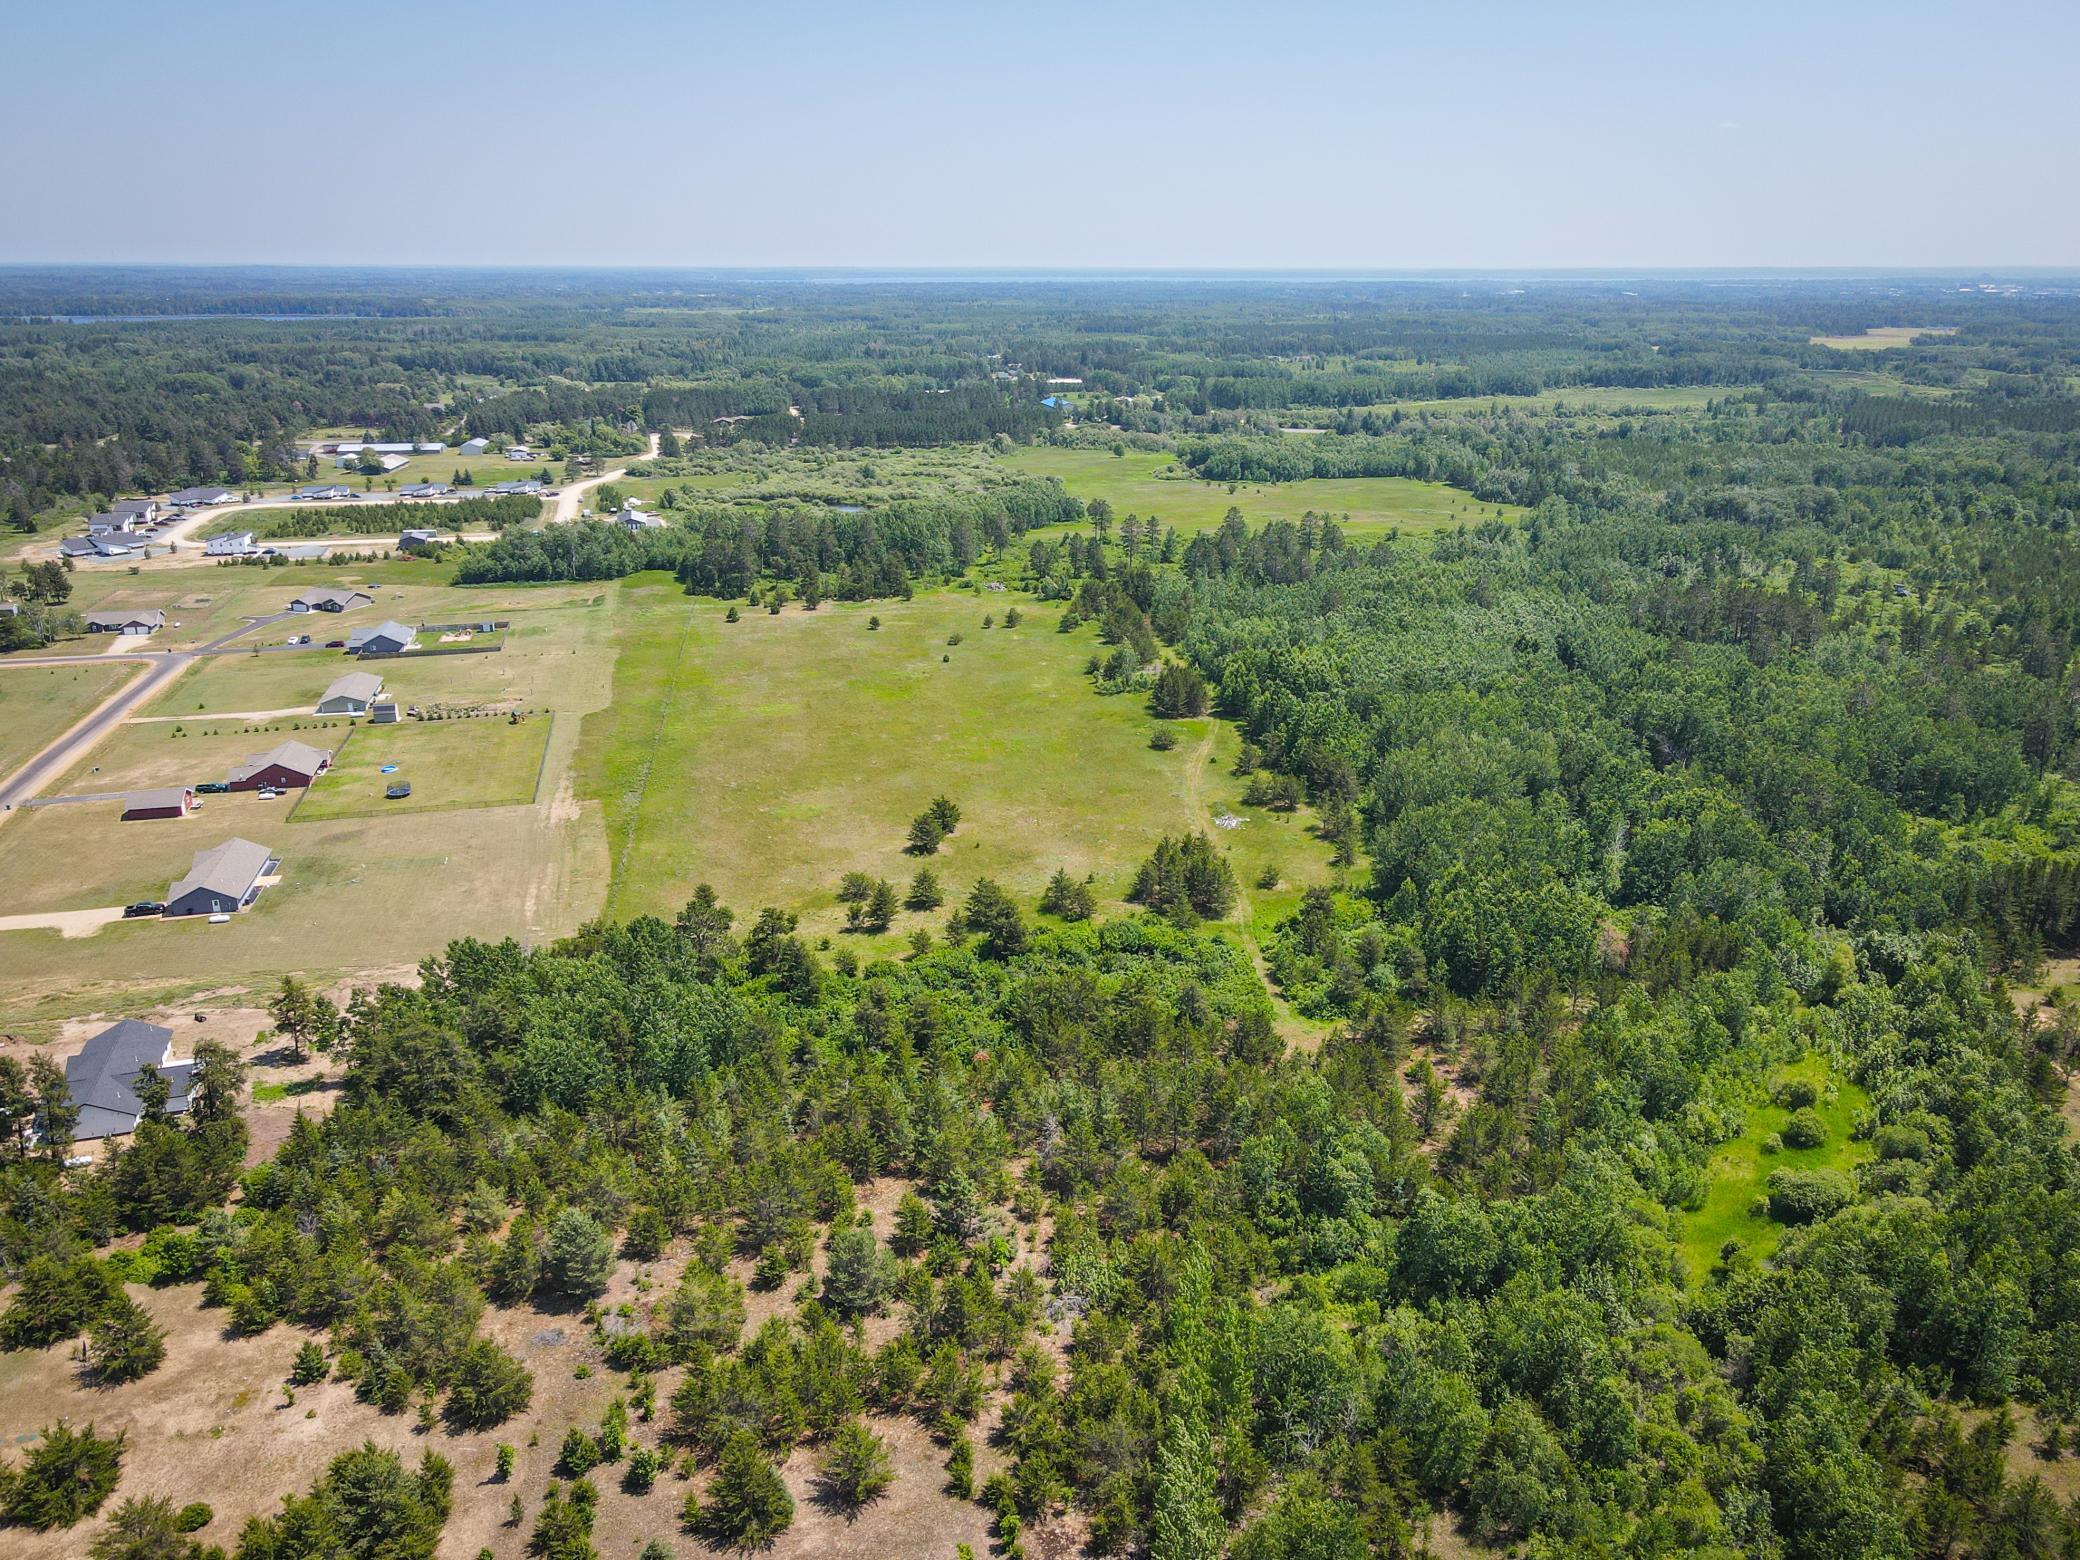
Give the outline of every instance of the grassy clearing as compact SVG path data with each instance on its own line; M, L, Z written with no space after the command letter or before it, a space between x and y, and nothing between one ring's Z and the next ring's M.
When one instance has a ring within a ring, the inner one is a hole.
M78 721L128 679L140 674L135 663L113 662L102 666L41 667L18 666L0 673L0 775L9 775Z
M1904 347L1912 344L1918 337L1952 335L1956 333L1956 327L1936 327L1874 326L1857 335L1816 336L1809 338L1810 344L1828 347L1836 350L1869 351Z
M1106 497L1118 513L1154 517L1185 535L1218 527L1232 505L1253 527L1274 519L1298 520L1307 509L1347 518L1346 533L1357 539L1376 537L1390 530L1411 533L1437 531L1501 514L1508 518L1522 512L1514 506L1481 504L1466 493L1442 485L1401 478L1313 479L1289 483L1228 485L1192 479L1167 453L1131 451L1116 457L1107 451L1036 446L1018 448L999 458L1006 467L1026 473L1059 477L1071 494L1087 501Z
M531 801L551 727L550 717L535 717L516 723L498 717L360 727L298 805L293 816L298 822L518 805ZM408 781L414 788L409 798L386 799L386 787ZM394 773L383 773L383 765L396 765Z
M1772 1169L1850 1169L1870 1153L1867 1145L1851 1139L1856 1114L1868 1104L1865 1092L1848 1080L1836 1077L1822 1059L1810 1057L1777 1073L1773 1082L1807 1078L1819 1087L1821 1098L1814 1108L1827 1126L1827 1140L1816 1148L1766 1150L1766 1141L1782 1130L1792 1112L1764 1100L1750 1110L1746 1132L1714 1153L1708 1169L1709 1185L1702 1205L1679 1216L1677 1246L1691 1284L1701 1283L1719 1259L1720 1250L1727 1240L1738 1240L1750 1258L1764 1261L1779 1245L1785 1228L1754 1209Z
M1538 412L1589 411L1616 413L1669 413L1704 409L1710 402L1743 393L1751 386L1577 386L1525 395L1501 395L1397 401L1357 409L1385 414L1398 410L1405 412L1443 412L1475 415L1491 410L1521 410ZM1303 413L1323 421L1339 414L1340 409L1294 409L1296 418Z
M1056 867L1094 877L1102 913L1118 912L1135 868L1162 834L1203 827L1223 783L1208 780L1223 738L1211 721L1177 723L1179 746L1159 753L1147 745L1155 726L1139 697L1097 698L1082 675L1096 630L1055 633L1051 614L1015 597L942 590L900 602L749 613L728 625L722 603L688 599L656 578L624 582L614 621L619 652L613 703L586 722L584 791L603 798L615 867L608 914L674 913L700 881L709 881L742 917L767 904L797 912L810 932L838 936L844 923L834 893L843 872L862 869L903 887L921 863L902 851L909 819L942 790L963 807L962 825L931 861L953 903L981 876L993 876L1029 908ZM901 915L887 939L849 939L864 952L892 950L916 925L941 930L945 912ZM1020 628L982 630L981 618L1018 603L1027 615ZM1216 831L1225 845L1245 831Z

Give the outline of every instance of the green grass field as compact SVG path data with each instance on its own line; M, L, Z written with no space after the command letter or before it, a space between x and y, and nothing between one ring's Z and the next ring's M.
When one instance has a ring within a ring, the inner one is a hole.
M1747 386L1677 386L1646 387L1578 386L1526 395L1502 395L1398 401L1360 409L1386 414L1394 411L1478 414L1494 407L1542 412L1566 409L1597 412L1663 413L1700 410L1713 401L1740 394ZM1325 409L1320 412L1325 418L1336 414Z
M481 718L359 727L336 756L333 767L310 788L292 815L297 822L519 805L531 801L552 725L549 717L534 717L515 724L502 718ZM410 797L392 800L385 796L387 786L403 780L414 786ZM395 773L382 773L386 764L396 764Z
M92 710L125 681L141 674L142 668L128 661L104 664L63 667L15 667L0 671L0 776L9 775Z
M1088 501L1101 497L1110 501L1118 515L1153 516L1185 536L1219 526L1231 505L1254 527L1275 519L1297 520L1307 510L1347 517L1346 535L1359 539L1376 537L1393 528L1405 534L1435 531L1496 516L1513 517L1521 511L1514 506L1485 504L1454 488L1402 478L1313 479L1288 483L1228 485L1191 479L1167 453L1131 451L1117 457L1103 450L1034 446L1018 448L999 458L1005 466L1025 473L1058 477L1072 495Z
M1954 327L1874 326L1857 335L1813 336L1809 343L1837 350L1864 351L1884 350L1909 346L1919 337L1956 334Z
M1082 673L1096 630L1055 633L1052 614L1003 594L935 591L908 601L751 613L728 625L722 603L689 599L655 580L624 582L614 622L619 656L613 703L585 723L582 790L603 798L614 871L608 914L675 913L699 882L709 881L742 918L769 904L799 913L809 931L837 935L843 923L834 893L842 873L861 869L903 886L921 863L902 851L908 820L942 790L963 807L962 825L930 862L954 902L981 876L993 876L1029 908L1056 867L1094 876L1102 907L1116 912L1134 870L1163 834L1206 827L1218 801L1242 783L1215 773L1226 733L1210 721L1178 722L1179 746L1156 753L1143 698L1096 696ZM1293 822L1214 832L1224 845L1247 838L1250 871L1259 851L1288 855L1296 883L1325 852ZM1016 603L1026 611L1019 628L982 630L981 619ZM945 916L903 914L884 948L921 923L938 932Z
M1770 1172L1777 1168L1849 1170L1869 1154L1868 1146L1850 1138L1856 1116L1869 1103L1862 1090L1846 1079L1834 1078L1824 1060L1810 1058L1778 1072L1774 1081L1805 1077L1822 1087L1822 1100L1814 1107L1827 1126L1827 1140L1816 1148L1765 1150L1765 1142L1783 1128L1791 1112L1764 1100L1752 1107L1744 1134L1716 1150L1708 1168L1709 1186L1701 1206L1678 1216L1678 1247L1689 1282L1699 1284L1718 1261L1721 1248L1727 1240L1739 1240L1749 1258L1760 1261L1775 1252L1785 1228L1754 1209ZM1831 1078L1836 1092L1831 1100L1825 1092Z

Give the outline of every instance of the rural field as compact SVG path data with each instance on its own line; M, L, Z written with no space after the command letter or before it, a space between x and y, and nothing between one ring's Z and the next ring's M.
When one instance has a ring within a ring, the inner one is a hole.
M313 785L291 815L299 822L522 805L533 801L554 718L544 715L516 722L504 717L486 717L359 727L336 756L333 767ZM410 797L386 799L386 788L399 781L413 784Z
M131 678L141 675L141 669L135 662L124 661L98 665L6 668L0 661L0 774L8 774L41 750Z
M1520 512L1513 506L1485 504L1454 488L1400 477L1328 478L1235 486L1192 478L1168 454L1129 450L1118 457L1104 451L1032 445L1003 455L1002 464L1019 472L1059 478L1072 495L1085 501L1106 498L1118 513L1154 517L1185 536L1218 527L1230 507L1238 508L1253 528L1275 519L1297 520L1308 510L1334 515L1352 540L1369 540L1391 530L1415 535Z
M689 601L667 583L624 582L615 618L618 651L614 701L586 721L584 793L602 799L614 866L609 915L673 914L703 880L742 916L770 904L798 913L812 932L838 934L844 919L834 893L844 872L862 870L903 887L921 864L931 865L954 903L986 875L1030 905L1056 868L1095 877L1099 899L1115 912L1137 866L1162 834L1210 827L1216 804L1242 784L1221 772L1235 739L1208 721L1178 722L1180 744L1168 753L1149 748L1154 723L1139 696L1096 697L1083 674L1096 629L1060 635L1046 606L991 592L938 591L911 600L749 614L730 625L716 601ZM1238 868L1281 857L1301 884L1326 852L1296 815L1275 820L1252 811L1251 821L1221 836L1242 843ZM963 808L961 825L928 863L903 852L908 821L940 792ZM892 947L918 924L938 931L945 915L904 912L881 946ZM1019 627L982 629L985 614L1001 623L1007 604L1024 608Z

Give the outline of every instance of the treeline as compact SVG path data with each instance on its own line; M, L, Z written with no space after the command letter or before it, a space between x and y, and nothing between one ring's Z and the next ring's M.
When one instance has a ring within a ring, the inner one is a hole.
M513 494L467 498L454 501L415 501L267 508L250 516L255 535L270 538L303 538L343 535L397 534L407 529L463 530L485 528L502 531L530 526L540 518L544 502L528 495ZM227 529L244 529L246 517L241 516L238 524Z
M616 578L650 569L671 571L692 594L743 596L761 582L784 581L808 599L863 599L906 594L912 581L951 577L967 570L987 548L1002 550L1033 527L1076 519L1083 507L1053 479L1037 479L976 496L900 501L861 514L835 513L827 506L666 510L669 525L632 532L613 522L596 521L509 534L465 557L458 569L458 583Z

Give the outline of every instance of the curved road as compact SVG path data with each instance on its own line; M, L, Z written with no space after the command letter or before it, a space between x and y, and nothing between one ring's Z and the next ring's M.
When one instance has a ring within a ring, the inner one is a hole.
M199 656L214 653L240 636L289 616L284 613L251 620L197 650L117 652L88 656L48 656L0 660L0 676L10 667L41 667L96 664L119 660L143 663L147 669L34 756L0 786L0 820L24 802L36 796L40 787L59 776L96 746L135 709L162 690Z

